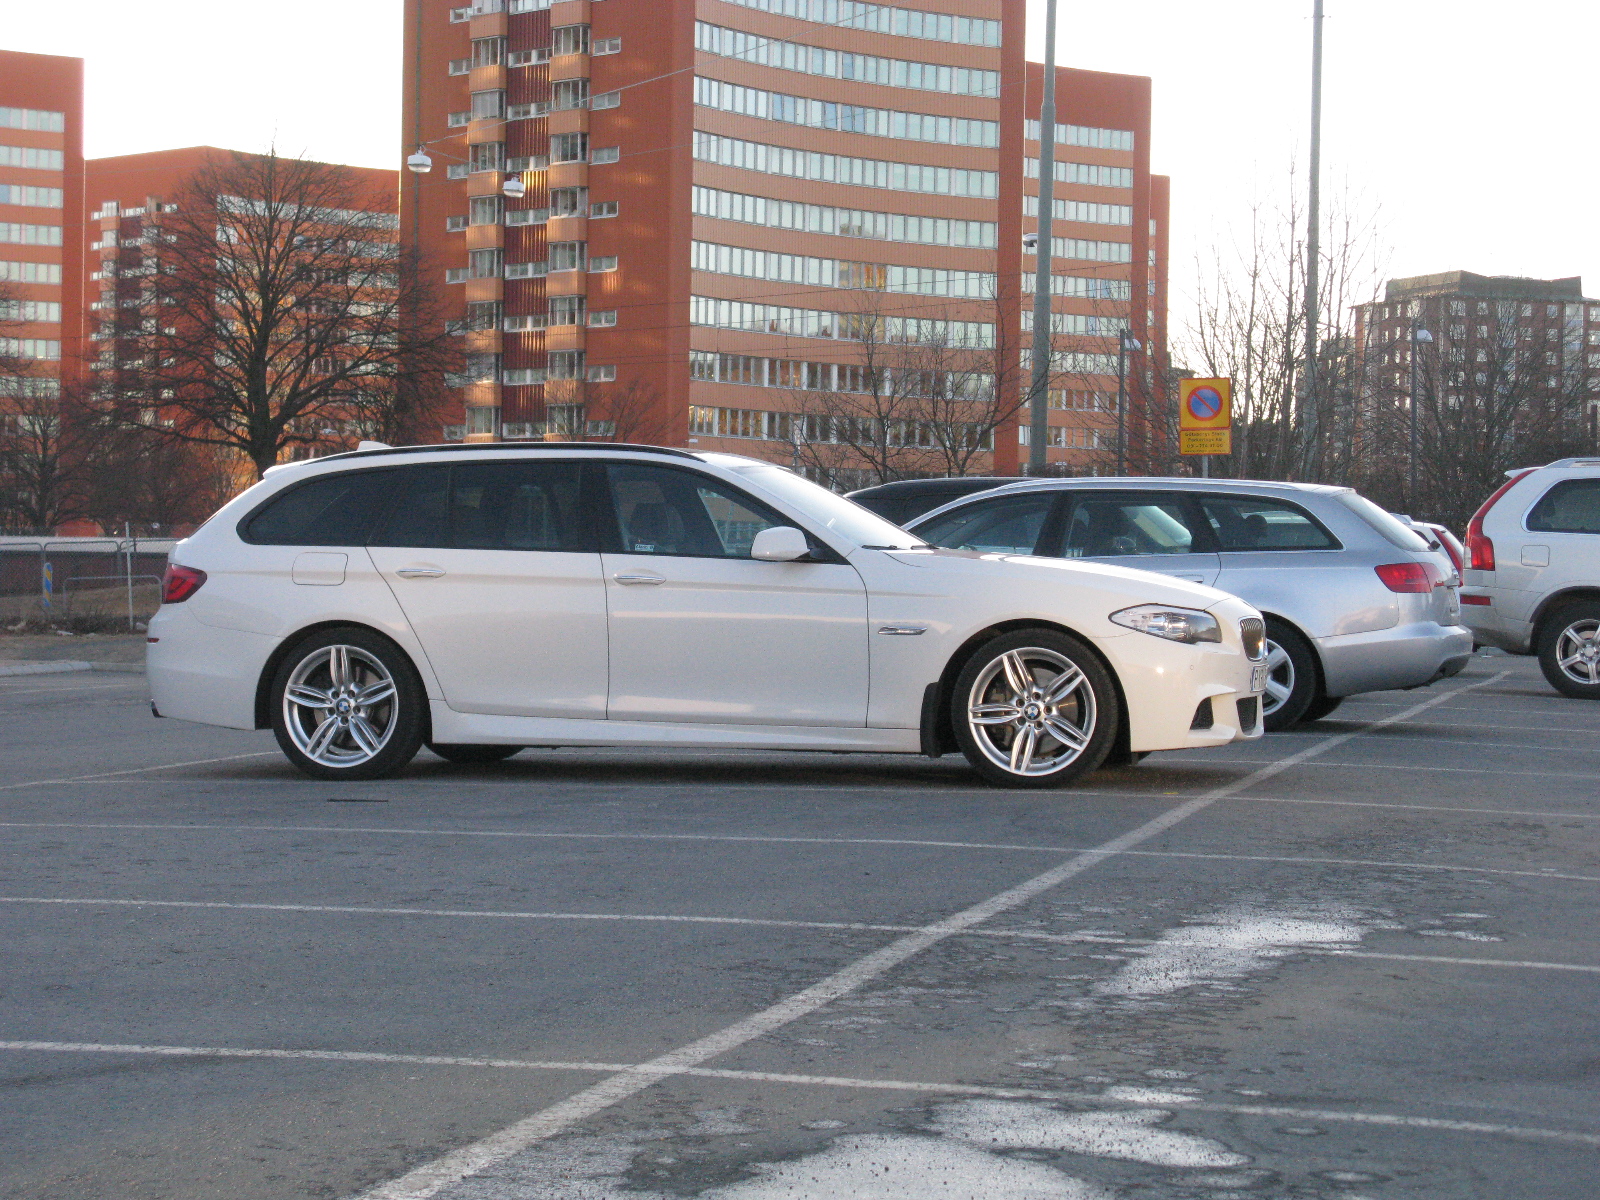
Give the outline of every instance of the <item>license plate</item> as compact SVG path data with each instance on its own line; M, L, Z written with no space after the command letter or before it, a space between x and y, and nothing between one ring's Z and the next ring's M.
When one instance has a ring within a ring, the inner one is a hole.
M1252 693L1260 693L1266 691L1269 669L1268 663L1253 665L1250 689Z

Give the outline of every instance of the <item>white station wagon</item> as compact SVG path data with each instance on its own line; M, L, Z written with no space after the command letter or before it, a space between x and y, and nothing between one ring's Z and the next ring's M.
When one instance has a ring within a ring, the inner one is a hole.
M648 447L562 443L380 448L274 468L173 550L161 608L149 625L148 668L156 715L243 729L272 728L284 753L303 772L322 779L378 778L396 773L425 745L452 762L496 762L530 746L755 748L939 755L959 749L986 780L1005 786L1060 786L1111 760L1128 762L1151 750L1216 746L1259 735L1266 670L1263 620L1246 602L1207 587L1114 566L930 547L885 520L782 467L736 456Z

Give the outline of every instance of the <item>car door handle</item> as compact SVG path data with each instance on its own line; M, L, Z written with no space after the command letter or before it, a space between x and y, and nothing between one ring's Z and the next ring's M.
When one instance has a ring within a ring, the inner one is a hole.
M399 568L395 572L397 576L408 579L419 578L437 578L446 574L445 570L435 567L415 566Z
M613 578L617 583L628 586L639 585L653 586L666 582L665 577L651 574L626 573L613 574Z
M1161 572L1172 577L1198 583L1204 583L1206 578L1203 574L1188 574L1177 572Z

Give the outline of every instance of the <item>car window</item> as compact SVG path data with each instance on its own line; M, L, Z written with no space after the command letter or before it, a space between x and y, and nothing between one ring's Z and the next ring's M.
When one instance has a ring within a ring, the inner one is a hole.
M1600 534L1600 479L1574 479L1556 483L1530 511L1526 524L1528 531L1546 532Z
M1359 516L1390 543L1404 550L1415 552L1429 550L1428 541L1390 514L1366 498L1352 491L1337 492L1337 500Z
M1037 493L976 502L919 524L915 532L930 543L947 548L1011 554L1034 554L1053 501L1053 495Z
M1222 551L1324 550L1340 548L1336 540L1302 509L1286 502L1248 496L1209 496L1200 498L1200 504Z
M450 530L449 491L450 468L445 465L406 468L396 473L401 477L394 503L387 517L370 540L371 545L381 546L427 548L447 548L451 547Z
M452 475L450 517L453 545L458 548L534 551L581 551L594 548L588 544L580 507L581 466L574 462L501 461L455 464Z
M284 491L247 519L240 532L244 541L258 545L363 546L377 517L384 510L400 472L391 470L342 473L318 478Z
M763 529L792 524L767 507L719 481L694 473L650 464L610 464L608 473L624 553L698 557L749 558L754 537Z
M1063 557L1102 557L1191 553L1195 541L1182 501L1170 496L1099 495L1090 493L1077 496L1063 539Z

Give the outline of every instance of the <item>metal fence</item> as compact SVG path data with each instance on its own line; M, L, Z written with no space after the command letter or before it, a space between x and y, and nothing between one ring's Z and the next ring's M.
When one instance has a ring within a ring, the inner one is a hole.
M131 632L159 606L159 585L174 539L108 538L61 538L39 539L0 537L0 623L95 621L124 623Z

